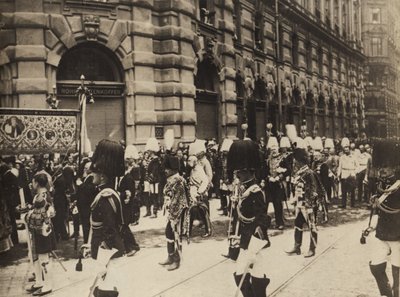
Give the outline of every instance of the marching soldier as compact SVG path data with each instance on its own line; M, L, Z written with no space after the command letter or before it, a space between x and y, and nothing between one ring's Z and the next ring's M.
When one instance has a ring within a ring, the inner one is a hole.
M124 161L124 152L123 148L119 143L108 140L103 140L98 143L92 159L92 166L93 182L99 191L91 205L91 232L90 247L92 258L97 259L100 249L110 250L114 248L118 250L112 258L120 257L124 254L125 248L120 232L121 227L124 223L121 204L119 195L114 189L116 177L122 176L125 170ZM103 281L95 288L94 293L95 297L106 297L117 296L118 292L115 287L114 281L118 274L114 263L112 260L107 267L107 274Z
M124 222L121 229L121 235L122 235L125 247L125 251L127 256L133 256L140 248L136 241L134 236L129 228L129 224L134 222L133 214L134 216L134 200L136 197L136 192L135 181L133 175L133 168L134 160L138 158L138 154L136 148L132 145L128 145L125 150L125 160L126 170L125 174L120 181L118 189L121 199L122 211Z
M373 206L371 210L371 217L368 228L362 233L361 244L366 243L365 238L371 231L376 231L373 249L369 264L370 270L376 281L381 296L394 297L399 297L400 267L400 177L399 173L400 159L398 148L399 144L393 141L381 141L374 144L373 155L373 166L380 171L380 183L378 183L378 194L373 201ZM388 258L391 259L393 282L391 287L386 271Z
M308 224L310 231L310 245L308 253L306 253L304 257L310 257L314 256L317 243L316 212L321 199L324 195L324 191L319 185L316 174L309 166L310 161L310 157L305 148L306 146L301 139L297 139L297 147L296 147L293 154L294 160L294 167L299 169L294 172L294 177L292 181L295 190L296 212L294 236L295 242L293 249L287 251L287 254L292 255L296 254L301 255L301 250L303 230L303 225Z
M167 249L168 255L167 259L159 264L163 266L166 266L168 271L172 271L179 268L180 264L182 248L181 241L181 237L186 231L187 233L186 227L189 221L187 209L188 209L188 198L186 194L186 189L187 185L185 180L179 173L179 161L176 156L166 155L164 163L165 172L167 179L167 181L163 191L164 195L164 206L167 212L167 218L168 220L165 232L167 243Z
M239 224L240 236L240 252L237 261L236 271L234 274L234 278L239 290L241 291L244 297L266 297L266 289L270 281L265 275L265 270L262 250L270 245L267 233L267 230L270 225L270 218L267 214L267 207L264 193L256 183L255 173L260 163L257 144L249 140L240 140L233 143L228 154L228 167L237 177L239 181L240 193L237 198L237 212ZM250 265L252 268L250 272Z
M339 159L338 174L338 178L340 179L342 195L342 203L341 208L346 208L347 200L347 195L350 194L351 196L351 202L350 200L351 207L355 207L355 194L356 174L356 170L358 166L357 161L352 153L351 155L350 144L348 138L343 138L341 144L343 149L343 153Z

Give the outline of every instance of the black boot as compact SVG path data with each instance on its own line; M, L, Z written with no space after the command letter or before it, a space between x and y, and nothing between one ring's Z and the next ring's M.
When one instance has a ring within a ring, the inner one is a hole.
M250 281L250 274L246 274L244 278L244 280L241 287L240 286L240 290L242 293L243 297L255 297L255 295L253 293L252 287ZM240 284L241 279L243 275L238 275L235 273L234 272L234 277L236 285L239 286Z
M294 246L291 250L285 252L289 255L293 255L295 254L300 255L301 253L301 249L300 249L302 242L302 235L303 231L301 231L296 228L295 227L294 237L295 241L295 245Z
M305 258L312 257L315 255L315 251L317 242L318 236L317 232L315 232L311 231L310 238L310 247L308 253L304 255Z
M172 271L178 269L180 266L180 257L178 252L175 252L172 256L172 262L167 268L168 271Z
M159 262L159 265L165 266L166 265L171 265L173 262L173 257L175 249L174 246L175 246L173 242L167 242L167 248L168 256L166 260L162 262Z
M393 283L393 297L399 297L399 291L400 283L399 285L400 279L400 274L399 272L400 268L396 266L392 265L392 269Z
M376 265L372 265L370 262L370 268L371 272L375 278L381 295L384 296L389 297L393 297L392 291L389 282L386 272L386 263L387 262Z
M257 278L253 276L251 280L254 297L267 297L266 289L269 283L270 283L270 279L268 277L267 279L265 275L264 276L263 278Z

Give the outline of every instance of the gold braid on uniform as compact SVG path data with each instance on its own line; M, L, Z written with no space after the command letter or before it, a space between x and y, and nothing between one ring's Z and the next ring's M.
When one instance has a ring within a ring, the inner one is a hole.
M245 195L240 195L238 200L237 211L238 216L239 220L246 224L247 224L251 223L255 221L255 217L249 218L245 217L242 213L241 210L241 206L243 202L249 195L243 196ZM243 186L247 186L246 185L254 180L254 178L242 183ZM247 190L249 188L248 186ZM243 189L242 186L241 188Z

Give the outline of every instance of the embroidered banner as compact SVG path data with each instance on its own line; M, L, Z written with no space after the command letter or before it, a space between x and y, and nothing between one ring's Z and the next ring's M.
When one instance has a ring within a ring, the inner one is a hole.
M30 154L50 152L65 153L73 152L77 151L78 135L78 110L61 110L43 109L39 110L31 109L7 108L0 108L0 151L2 155Z

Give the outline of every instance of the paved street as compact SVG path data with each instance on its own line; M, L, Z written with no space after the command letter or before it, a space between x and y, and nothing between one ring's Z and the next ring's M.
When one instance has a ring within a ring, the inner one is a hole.
M378 291L368 267L368 255L371 249L372 235L367 240L368 244L363 246L359 244L360 231L366 225L368 211L360 209L340 210L334 207L331 222L326 226L319 228L319 244L316 257L307 260L302 256L287 256L284 251L293 245L293 232L290 227L282 234L272 230L271 247L263 251L265 262L265 273L272 280L268 290L269 296L378 296ZM180 270L168 272L156 263L165 258L166 252L163 231L164 217L153 220L143 218L139 225L133 229L143 249L133 257L119 259L117 264L120 272L116 281L121 296L161 297L186 296L211 296L215 297L234 296L235 288L232 275L236 264L220 256L228 250L225 234L227 219L213 211L214 236L208 239L195 236L190 244L184 243L183 261ZM87 296L96 273L96 267L94 261L90 259L83 260L83 272L75 272L76 259L68 259L68 252L59 251L68 272L63 272L59 264L53 262L54 280L54 291L51 296L63 297L78 296ZM25 257L14 261L6 260L2 254L1 259L0 296L28 296L24 291L29 273L29 264ZM302 252L307 252L309 233L305 231ZM213 199L211 204L213 209L218 208L218 201ZM70 242L65 245L67 250L72 248Z

